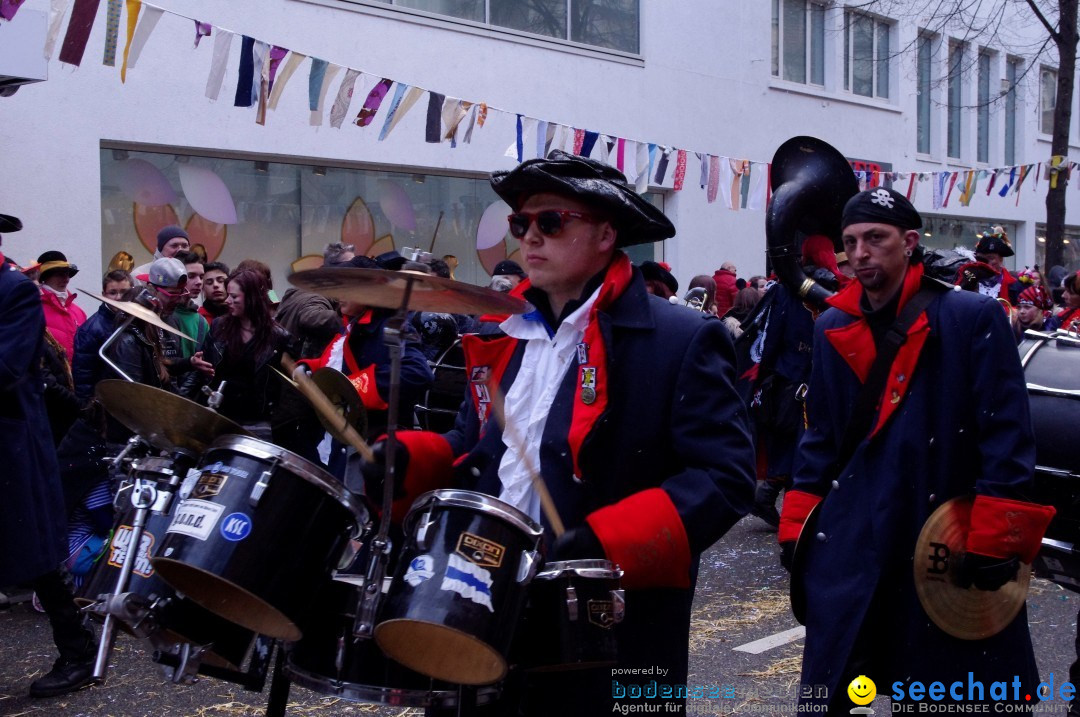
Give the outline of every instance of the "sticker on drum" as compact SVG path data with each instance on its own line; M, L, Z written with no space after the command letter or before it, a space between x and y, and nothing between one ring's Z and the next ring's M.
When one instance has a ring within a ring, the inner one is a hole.
M208 539L220 516L224 511L225 507L204 500L196 499L189 499L182 502L178 508L175 515L166 532L186 535L204 541Z
M434 576L434 562L432 556L428 555L422 555L413 559L410 563L404 577L405 582L414 587Z
M225 517L220 527L221 535L227 540L234 542L245 539L251 533L252 527L252 521L250 517L243 513L239 512L235 512Z
M108 552L107 564L117 568L122 568L129 554L133 528L128 525L119 525L114 534ZM150 561L156 536L145 529L140 538L141 547L136 554L136 561L133 567L133 574L146 578L153 576L154 571Z

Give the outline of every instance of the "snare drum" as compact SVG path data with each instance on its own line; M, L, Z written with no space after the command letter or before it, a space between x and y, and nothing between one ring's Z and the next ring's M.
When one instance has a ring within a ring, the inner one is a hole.
M521 511L488 495L462 490L439 490L423 494L414 504L405 519L406 544L374 635L379 646L390 658L429 677L457 684L480 685L501 681L507 672L507 654L526 596L526 588L536 571L542 528Z
M316 599L314 608L305 615L300 625L304 636L299 642L288 645L284 671L291 682L319 693L357 702L424 708L456 708L461 696L457 687L432 680L387 658L373 640L358 639L353 636L355 617L363 582L363 577L340 575L325 585ZM488 704L499 697L498 687L483 687L476 692L475 699L477 705Z
M200 463L201 475L190 496L176 507L165 538L151 562L164 579L195 602L218 615L258 633L285 640L297 640L302 636L296 622L310 601L315 587L327 581L353 536L357 537L369 524L369 513L364 504L321 468L284 449L251 437L223 436L210 446Z
M610 666L617 663L617 626L624 618L625 604L621 582L622 570L608 560L574 560L548 563L529 586L529 600L521 631L515 640L518 662L525 669L536 671L560 671Z
M441 352L434 362L429 362L434 378L430 388L425 393L422 401L416 405L415 411L420 427L425 430L443 433L453 429L461 404L466 398L468 386L464 353L461 338L457 338L454 343Z

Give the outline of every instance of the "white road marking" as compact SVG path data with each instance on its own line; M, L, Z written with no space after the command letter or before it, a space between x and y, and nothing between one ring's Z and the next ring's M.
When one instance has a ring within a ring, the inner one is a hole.
M794 628L771 635L733 648L734 651L740 651L752 654L758 654L805 637L805 626L799 626Z

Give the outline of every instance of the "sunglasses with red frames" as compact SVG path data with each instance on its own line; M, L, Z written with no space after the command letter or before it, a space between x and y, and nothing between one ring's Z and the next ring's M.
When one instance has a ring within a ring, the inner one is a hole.
M509 229L511 234L514 238L521 239L526 235L531 225L535 222L538 229L545 237L555 238L559 236L565 227L566 219L578 219L590 222L599 222L600 218L590 214L571 210L545 210L538 212L519 212L508 215Z

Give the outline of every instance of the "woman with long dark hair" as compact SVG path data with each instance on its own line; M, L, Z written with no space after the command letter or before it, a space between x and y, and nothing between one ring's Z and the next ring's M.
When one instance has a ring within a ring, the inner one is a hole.
M228 314L214 319L210 333L209 361L214 365L214 381L225 384L220 412L243 426L255 436L264 440L271 440L270 426L282 386L281 380L273 375L273 367L278 365L282 353L290 348L291 338L288 332L274 321L266 280L257 272L249 270L236 270L228 277L226 285Z

